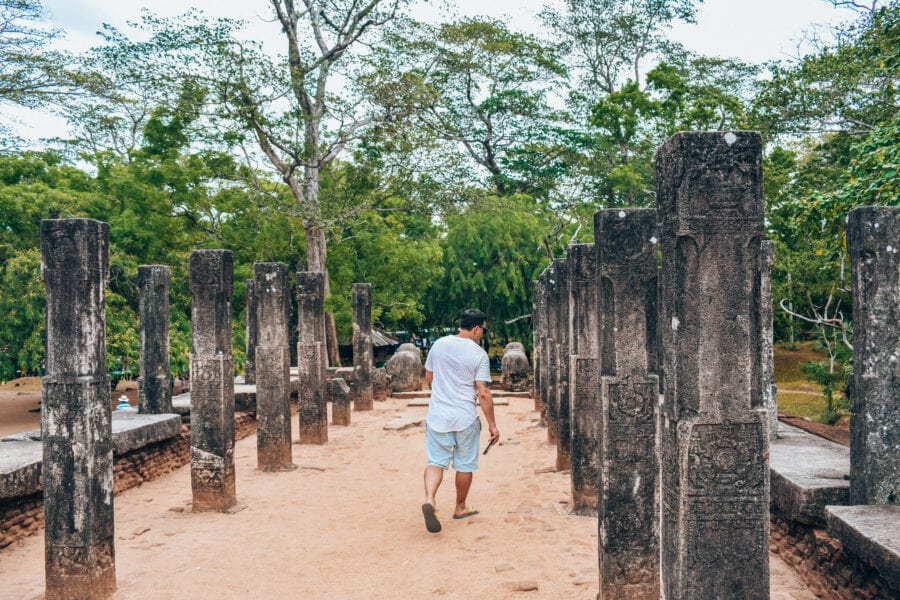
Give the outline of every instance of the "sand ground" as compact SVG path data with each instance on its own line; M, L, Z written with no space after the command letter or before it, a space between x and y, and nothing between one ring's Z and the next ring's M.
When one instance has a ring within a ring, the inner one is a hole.
M509 405L496 407L502 442L483 459L468 500L482 513L463 520L451 520L454 499L451 471L437 497L444 531L430 535L425 529L420 507L423 500L424 428L419 425L427 409L408 407L406 400L390 399L367 413L353 412L351 427L331 427L326 446L293 445L293 460L299 469L284 473L264 473L256 469L256 436L236 443L237 497L246 508L234 514L192 513L189 467L115 497L117 599L204 598L298 598L347 599L443 597L448 599L561 598L595 599L598 591L597 519L568 515L569 474L554 472L555 448L546 442L546 430L540 427L530 399L512 398ZM43 594L43 534L22 540L0 553L0 598L35 599ZM815 598L779 557L771 555L772 598L780 600Z

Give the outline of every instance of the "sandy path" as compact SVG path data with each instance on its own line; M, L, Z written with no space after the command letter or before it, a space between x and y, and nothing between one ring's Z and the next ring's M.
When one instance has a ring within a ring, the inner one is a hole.
M396 431L384 428L424 418L426 408L407 408L405 400L390 399L369 413L354 413L351 428L330 428L330 442L323 446L293 445L294 463L301 467L290 473L262 473L256 469L255 435L236 443L237 497L247 508L235 514L190 513L190 467L127 492L115 499L118 599L181 598L326 598L330 599L409 598L595 598L598 590L597 519L567 515L568 474L548 472L556 456L533 412L531 399L514 399L496 411L503 442L483 459L469 498L482 514L458 522L449 518L453 505L452 475L446 478L437 498L445 529L438 535L426 533L421 513L424 430L419 426ZM0 553L0 598L40 598L43 587L43 536L34 536ZM780 560L773 556L773 599L814 598ZM536 591L514 591L522 583Z

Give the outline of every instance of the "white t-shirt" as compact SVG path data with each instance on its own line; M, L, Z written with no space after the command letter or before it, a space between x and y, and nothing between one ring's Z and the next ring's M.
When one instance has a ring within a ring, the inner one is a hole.
M438 339L431 348L424 367L433 373L432 387L427 418L428 426L434 431L443 433L463 430L474 422L477 417L477 396L476 381L490 382L489 358L486 352L473 340L453 335Z

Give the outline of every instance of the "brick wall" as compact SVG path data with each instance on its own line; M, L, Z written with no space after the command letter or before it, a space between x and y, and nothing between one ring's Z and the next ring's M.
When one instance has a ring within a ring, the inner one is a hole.
M771 528L770 549L781 557L800 577L817 597L829 600L840 600L861 599L866 600L900 598L900 590L891 590L888 584L876 570L863 563L849 551L845 550L837 539L830 537L825 530L794 522L789 522L774 514L771 517Z
M114 491L115 495L172 472L190 462L190 427L184 424L179 436L143 447L115 457L114 470ZM5 548L17 540L35 534L43 527L44 517L42 494L39 492L26 497L0 500L0 549ZM235 439L242 439L256 433L256 419L254 413L235 413ZM292 405L293 413L297 409Z

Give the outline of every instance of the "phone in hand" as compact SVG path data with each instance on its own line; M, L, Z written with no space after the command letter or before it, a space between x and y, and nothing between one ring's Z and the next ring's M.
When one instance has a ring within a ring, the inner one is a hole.
M497 443L498 440L491 440L484 450L482 455L486 455L492 446Z

